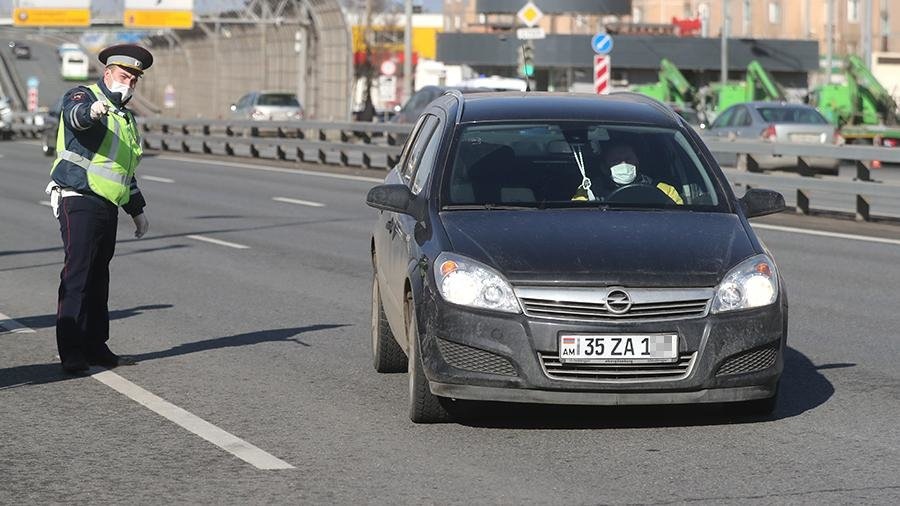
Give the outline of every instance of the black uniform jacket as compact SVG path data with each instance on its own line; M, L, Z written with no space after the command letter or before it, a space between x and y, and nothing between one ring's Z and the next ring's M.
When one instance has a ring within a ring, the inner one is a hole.
M107 132L107 117L103 116L96 120L90 118L90 109L95 99L92 91L84 86L78 86L68 91L64 96L61 112L62 118L60 126L64 128L65 149L91 160ZM62 187L74 190L80 193L101 198L92 192L89 186L85 169L66 160L60 160L52 174L52 179ZM136 178L132 178L130 200L122 207L130 216L136 216L142 213L145 206L145 201L136 183ZM124 112L120 93L111 93L101 79L97 84L115 106ZM132 122L134 116L129 116Z

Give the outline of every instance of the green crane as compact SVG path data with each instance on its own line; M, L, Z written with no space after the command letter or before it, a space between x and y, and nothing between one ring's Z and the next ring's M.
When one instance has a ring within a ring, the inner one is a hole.
M667 59L663 58L660 62L660 68L658 75L659 81L652 84L635 86L632 90L666 103L673 104L683 107L689 107L693 106L696 90L673 63Z
M816 106L829 121L839 126L841 136L849 143L895 147L900 146L900 128L897 113L897 105L892 96L869 70L860 58L852 55L845 58L843 71L846 83L842 84L830 83L819 86L809 96L810 104Z
M784 89L756 59L748 64L744 81L729 82L724 85L715 82L701 94L701 109L718 113L736 103L755 101L786 101L787 97Z

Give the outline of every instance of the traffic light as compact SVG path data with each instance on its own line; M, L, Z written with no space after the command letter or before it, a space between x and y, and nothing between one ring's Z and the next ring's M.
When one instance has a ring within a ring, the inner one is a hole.
M526 77L532 77L534 73L533 47L530 41L521 46L519 68L521 74Z

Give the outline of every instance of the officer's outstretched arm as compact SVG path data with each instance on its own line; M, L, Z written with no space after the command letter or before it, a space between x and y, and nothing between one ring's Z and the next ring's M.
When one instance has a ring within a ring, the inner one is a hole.
M78 131L86 130L95 124L97 120L92 119L90 113L90 107L94 100L91 94L86 88L77 87L68 91L64 97L62 108L62 119L66 127L71 130Z

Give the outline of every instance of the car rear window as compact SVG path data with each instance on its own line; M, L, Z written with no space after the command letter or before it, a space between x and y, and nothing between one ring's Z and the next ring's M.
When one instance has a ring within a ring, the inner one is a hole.
M574 207L596 205L612 206L716 210L725 208L725 200L715 177L703 163L689 141L676 129L642 126L562 121L554 122L474 124L463 126L453 145L454 155L442 189L442 204L445 208L481 206Z
M827 122L823 116L817 111L811 108L797 107L758 107L757 110L764 120L771 123L817 124L826 124Z
M299 107L299 102L295 95L291 94L263 94L259 97L257 105L270 106L276 106Z

